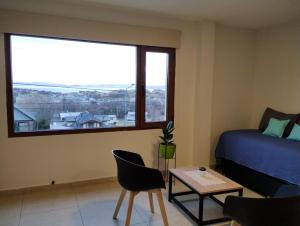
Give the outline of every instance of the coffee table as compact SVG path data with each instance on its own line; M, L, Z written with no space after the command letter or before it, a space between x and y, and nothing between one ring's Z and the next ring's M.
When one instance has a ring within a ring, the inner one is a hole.
M199 225L205 225L223 222L232 220L230 218L224 217L206 220L203 220L203 210L204 198L208 197L214 201L218 204L222 206L225 204L213 196L216 195L235 192L238 192L239 197L243 195L243 187L237 183L224 176L213 170L207 167L205 172L201 174L201 172L196 168L185 168L169 169L169 180L168 201L176 204L189 216ZM198 217L196 216L179 201L176 197L191 194L197 194L199 198L199 213ZM173 178L175 178L185 185L189 189L188 191L173 193L172 188L173 182Z

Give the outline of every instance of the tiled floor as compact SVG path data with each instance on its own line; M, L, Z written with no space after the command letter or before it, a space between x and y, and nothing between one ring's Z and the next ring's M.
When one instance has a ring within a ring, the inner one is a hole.
M107 182L103 183L95 183L65 187L55 187L41 191L29 192L19 195L12 195L0 196L0 226L111 226L124 225L127 207L127 196L123 203L117 220L112 220L112 215L119 195L120 189L119 185L114 182ZM148 197L146 193L140 193L135 199L134 209L132 215L131 224L138 226L158 226L163 225L156 198L154 195L155 213L152 215L149 209ZM194 225L192 221L180 210L166 200L166 192L164 190L165 204L170 225L179 226ZM205 200L205 213L204 217L209 217L216 216L221 214L221 209L211 201ZM196 210L197 204L195 201L186 201L186 205ZM257 196L256 194L246 189L245 196ZM183 188L177 182L175 189L180 190ZM188 200L193 200L193 197L188 197ZM220 224L224 226L229 224ZM219 198L224 200L224 197Z

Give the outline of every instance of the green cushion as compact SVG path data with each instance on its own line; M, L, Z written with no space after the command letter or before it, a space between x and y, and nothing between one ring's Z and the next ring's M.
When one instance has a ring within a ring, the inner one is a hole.
M294 124L293 128L290 134L290 135L286 138L290 140L295 140L300 141L300 126L298 124Z
M290 120L279 120L274 118L270 118L268 125L268 127L264 130L263 134L276 137L282 137L283 134L286 126L287 126Z

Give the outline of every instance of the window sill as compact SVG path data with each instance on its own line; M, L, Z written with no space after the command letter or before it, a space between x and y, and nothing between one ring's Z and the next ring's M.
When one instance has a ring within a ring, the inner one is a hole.
M47 131L27 132L9 132L8 135L9 138L20 137L29 137L42 136L61 135L80 134L93 133L112 132L131 131L145 130L156 129L161 129L161 125L156 125L154 126L142 128L134 127L122 127L108 128L88 129L68 130L55 130Z

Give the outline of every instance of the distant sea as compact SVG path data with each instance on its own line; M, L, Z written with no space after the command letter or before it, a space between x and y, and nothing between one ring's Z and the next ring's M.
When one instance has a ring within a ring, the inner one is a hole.
M38 84L30 83L13 83L13 88L27 89L41 91L55 92L62 93L69 93L83 91L94 91L103 92L101 93L109 92L115 90L122 90L126 89L129 90L133 90L135 87L135 85L121 85L123 84L117 85L88 85L84 86L76 85L67 85L57 84L37 83ZM147 88L149 91L158 90L165 90L165 86L148 86Z

